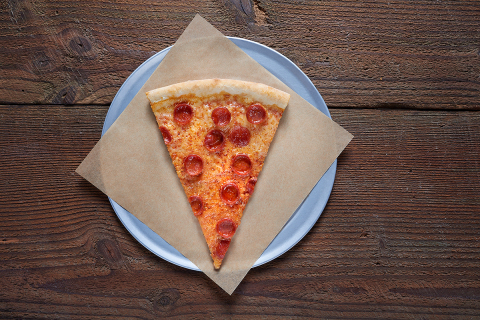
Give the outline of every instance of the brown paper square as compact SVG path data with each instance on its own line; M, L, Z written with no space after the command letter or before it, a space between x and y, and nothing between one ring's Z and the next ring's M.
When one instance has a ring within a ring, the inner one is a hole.
M75 171L81 175L135 216L179 251L229 294L233 292L249 270L351 139L352 135L307 102L246 54L201 17L197 15L190 24L142 88L119 117ZM209 78L229 78L263 83L287 92L291 94L290 102L283 116L252 197L249 202L220 271L215 271L203 235L196 219L193 215L166 148L163 143L154 117L145 94L149 90L179 82Z

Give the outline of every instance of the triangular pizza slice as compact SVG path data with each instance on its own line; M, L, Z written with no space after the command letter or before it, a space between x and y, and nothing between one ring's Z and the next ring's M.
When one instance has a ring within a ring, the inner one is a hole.
M147 96L178 176L182 184L193 213L197 217L209 248L216 269L220 268L233 235L240 224L244 209L253 191L270 145L291 95L263 84L227 79L209 79L179 83L147 92Z

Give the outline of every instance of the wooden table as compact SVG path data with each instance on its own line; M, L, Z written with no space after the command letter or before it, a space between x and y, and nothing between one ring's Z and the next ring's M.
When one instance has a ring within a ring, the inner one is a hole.
M480 5L479 1L374 1L170 0L81 1L11 0L1 2L0 39L0 285L0 318L104 319L181 317L192 318L360 318L467 319L480 318ZM356 136L340 157L333 192L321 218L302 241L276 260L251 270L232 296L226 294L203 274L178 267L155 256L136 241L118 220L106 196L73 172L100 137L103 122L112 99L126 78L147 58L174 43L197 12L225 34L264 43L292 60L310 77L328 105L333 119Z

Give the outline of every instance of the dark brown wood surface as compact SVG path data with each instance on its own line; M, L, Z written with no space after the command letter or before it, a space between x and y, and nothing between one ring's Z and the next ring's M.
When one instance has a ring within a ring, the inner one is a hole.
M480 319L480 1L312 1L230 0L180 1L168 0L82 1L10 0L0 2L0 285L0 319L156 319L166 317L193 318L289 318ZM200 14L226 35L247 38L270 46L292 60L309 76L329 106L333 119L356 136L339 158L334 190L320 219L303 240L284 255L251 271L231 297L201 273L174 266L149 252L128 233L114 213L106 196L73 172L100 137L103 122L112 99L126 78L147 58L173 44L196 13Z

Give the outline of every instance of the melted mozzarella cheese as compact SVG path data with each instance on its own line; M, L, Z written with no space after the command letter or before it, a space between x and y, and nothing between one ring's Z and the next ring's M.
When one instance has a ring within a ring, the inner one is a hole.
M263 105L267 111L267 121L259 126L249 123L245 114L248 106L259 102L244 96L221 93L202 98L190 94L153 103L152 108L159 126L164 126L171 133L172 141L167 146L175 168L188 198L192 196L198 196L202 198L203 204L203 213L197 217L199 221L208 244L216 268L220 267L221 259L215 255L215 251L222 238L216 231L217 222L224 218L230 218L239 226L243 211L251 195L247 190L246 186L249 179L257 177L261 170L271 142L279 123L283 110L273 105ZM217 152L211 152L204 145L205 136L211 129L218 129L224 134L225 140L224 148ZM229 134L232 128L239 125L246 128L250 131L251 136L249 144L239 148L230 141ZM183 126L174 121L173 111L177 103L188 103L193 109L193 116L190 122ZM252 164L252 170L247 175L238 175L231 168L232 161L235 155L240 153L248 155ZM203 171L199 176L191 177L184 168L184 158L192 154L200 156L203 161ZM232 205L223 201L220 195L220 189L226 182L234 182L238 187L240 194L238 201ZM216 126L211 117L212 111L218 107L225 107L231 112L231 120L225 127Z

